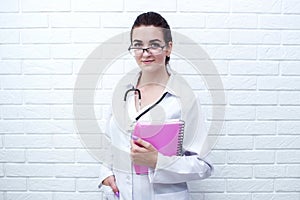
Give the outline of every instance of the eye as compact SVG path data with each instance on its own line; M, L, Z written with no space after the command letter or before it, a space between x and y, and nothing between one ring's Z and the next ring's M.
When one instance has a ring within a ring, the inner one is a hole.
M142 43L134 43L132 46L135 48L141 48L143 46Z
M150 46L152 48L160 48L162 46L158 43L151 43Z

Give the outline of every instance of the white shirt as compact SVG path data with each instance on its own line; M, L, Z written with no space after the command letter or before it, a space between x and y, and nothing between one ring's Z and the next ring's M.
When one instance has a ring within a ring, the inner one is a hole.
M170 76L164 92L168 92L160 103L148 112L143 115L139 120L152 120L153 117L161 117L156 114L163 114L164 120L169 120L180 119L185 121L183 148L185 152L185 156L165 156L159 153L155 170L150 168L148 175L136 175L132 168L132 164L130 158L130 147L131 133L120 127L117 114L122 113L111 114L108 120L106 131L107 141L111 143L111 152L107 152L112 156L112 161L110 165L101 165L101 171L100 178L101 182L107 177L111 175L115 175L117 187L119 188L121 200L158 200L167 198L181 200L189 200L189 195L187 185L188 181L204 179L210 176L213 169L211 165L202 158L200 158L202 147L207 136L207 133L198 101L194 96L192 91L184 80L177 74L172 72ZM126 108L130 120L134 121L137 116L147 109L150 105L143 108L137 112L135 105L135 98L133 93L127 97ZM132 83L124 85L124 94L129 89L136 85L138 76ZM98 186L106 192L111 189L101 184Z

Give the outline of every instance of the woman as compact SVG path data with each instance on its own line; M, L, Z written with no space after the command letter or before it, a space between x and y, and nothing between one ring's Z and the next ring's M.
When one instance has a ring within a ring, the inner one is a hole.
M122 167L128 164L148 166L149 170L148 174L144 175L135 174L131 166L131 173L124 170L117 170L116 166L112 165L108 167L102 166L101 171L101 181L100 188L111 189L115 195L115 198L129 200L133 199L140 200L164 199L169 197L173 197L179 200L186 200L190 198L187 186L187 181L203 179L209 177L212 171L212 166L202 158L200 158L201 148L205 139L206 133L202 115L198 111L198 103L191 98L191 91L185 89L187 84L168 68L173 43L170 28L166 20L159 13L149 12L138 16L133 25L131 31L131 45L128 49L133 55L140 69L136 78L128 88L132 87L140 92L140 100L139 95L133 94L127 98L128 104L128 115L135 119L138 115L138 120L153 120L153 109L158 107L163 108L164 118L168 120L180 119L185 121L185 127L183 143L184 156L165 156L159 152L153 145L139 138L135 137L130 138L130 134L126 135L120 126L116 123L116 116L112 115L109 120L106 133L112 145L128 153L129 157L123 156L119 156L118 160L125 160Z

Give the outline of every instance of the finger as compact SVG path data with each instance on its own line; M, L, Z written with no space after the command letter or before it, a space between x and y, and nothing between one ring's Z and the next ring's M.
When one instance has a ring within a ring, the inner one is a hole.
M119 191L119 190L116 184L115 180L111 180L110 182L110 186L112 189L114 193L118 193Z
M131 152L136 153L145 153L149 151L149 150L145 148L142 146L141 146L137 143L135 142L137 141L131 141Z
M140 139L135 140L135 142L136 144L145 148L149 150L156 150L151 143L148 142L139 138Z

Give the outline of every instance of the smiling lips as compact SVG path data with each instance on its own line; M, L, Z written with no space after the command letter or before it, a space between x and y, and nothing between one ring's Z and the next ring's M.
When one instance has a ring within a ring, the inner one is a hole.
M150 64L155 60L150 59L152 60L142 60L142 63L146 64Z

